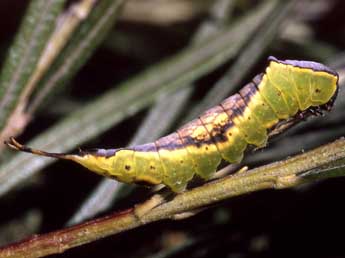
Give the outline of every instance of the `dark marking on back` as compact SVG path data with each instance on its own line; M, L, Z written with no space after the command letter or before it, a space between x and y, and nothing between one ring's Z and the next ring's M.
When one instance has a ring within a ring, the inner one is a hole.
M261 73L257 75L252 79L252 83L253 82L257 89L258 90L260 89L258 88L261 82L264 75L264 73Z
M221 105L218 105L204 112L200 117L201 121L202 121L208 117L212 117L213 119L213 121L211 123L215 131L219 131L220 134L222 130L224 133L226 130L232 126L233 126L232 120L230 119L228 115L224 109ZM228 118L228 122L222 126L216 124L214 121L217 117L218 116L222 114L223 112ZM204 123L203 121L202 123Z
M246 103L242 97L240 97L242 96L238 94L239 96L239 98L237 102L236 101L236 105L239 111L237 112L240 113L240 116L244 113L247 107Z
M208 135L208 140L209 144L215 144L215 142L213 138L210 134L210 133L207 129L205 125L202 120L202 119L199 118L201 122L201 123ZM206 141L205 139L204 143Z
M111 157L115 155L117 151L125 149L126 148L112 149L100 149L94 148L96 149L80 150L78 152L70 153L73 155L85 156L86 155L91 155L99 157L103 157L107 158Z
M184 147L184 145L181 141L177 133L173 133L161 138L160 138L155 142L157 146L157 150L162 149L171 150L180 149Z
M133 147L133 150L139 152L156 152L157 150L157 149L154 143L145 143L147 144L138 145Z
M222 142L226 142L228 139L226 135L226 131L234 125L232 121L229 116L221 105L218 105L206 111L200 118L206 129L206 125L204 121L205 120L209 120L209 118L212 118L208 125L211 124L212 129L209 133L211 137L212 139L213 137L213 143ZM218 116L222 115L223 113L226 117L226 120L224 124L220 124L218 120L218 122L216 122Z
M250 82L242 88L239 92L240 95L247 105L255 94L256 94L258 90L253 82Z
M235 109L233 108L237 105L235 104L238 98L237 94L236 94L229 97L222 101L220 105L227 114L228 114L229 118L232 122L233 123L232 119L238 115L239 115Z
M232 121L235 117L238 117L242 115L246 107L246 105L244 101L240 95L236 93L236 94L233 95L226 99L220 104L228 115Z
M183 146L195 146L199 148L203 145L206 144L210 144L214 142L209 138L206 137L209 136L209 135L199 118L197 118L178 129L177 132L183 144ZM193 135L194 131L198 129L199 127L203 127L205 131L206 135L200 135L200 138L197 138L190 136Z

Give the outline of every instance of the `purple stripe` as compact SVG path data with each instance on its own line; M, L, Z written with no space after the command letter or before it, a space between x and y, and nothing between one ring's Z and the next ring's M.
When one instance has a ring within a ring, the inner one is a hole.
M315 71L320 71L329 73L333 75L338 76L338 75L335 71L324 65L323 64L311 61L307 61L291 60L279 60L276 58L272 56L269 56L268 59L269 62L272 61L283 64L290 65L295 67L311 69Z

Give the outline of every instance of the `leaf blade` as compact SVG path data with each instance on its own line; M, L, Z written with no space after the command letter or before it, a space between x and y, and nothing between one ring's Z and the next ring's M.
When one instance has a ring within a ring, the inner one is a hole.
M203 44L186 49L179 54L151 68L132 79L123 83L116 89L111 90L83 108L73 113L29 143L29 145L38 146L48 151L59 152L65 152L105 131L120 121L152 103L161 92L167 89L173 90L184 86L227 61L228 57L236 53L238 46L249 37L260 23L275 6L278 1L268 1L251 12L228 29ZM53 160L19 153L14 158L3 164L0 168L0 195L4 194L15 185L44 167L53 162Z
M53 31L58 16L66 0L49 0L45 1L35 0L30 3L22 23L18 32L16 35L13 46L10 49L3 66L0 76L0 132L6 125L11 115L19 104L23 105L23 103L19 103L20 95L31 74L32 74L47 41Z

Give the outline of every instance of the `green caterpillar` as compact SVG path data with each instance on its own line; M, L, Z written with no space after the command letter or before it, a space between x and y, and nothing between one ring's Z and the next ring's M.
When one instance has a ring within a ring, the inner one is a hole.
M165 184L175 192L180 192L184 190L188 182L196 175L206 180L215 172L222 159L232 163L239 163L248 145L262 147L266 145L269 131L283 121L301 116L308 113L319 113L325 110L330 111L338 91L338 74L322 64L310 61L280 60L269 56L269 64L264 73L258 75L238 92L226 99L220 104L208 110L196 119L181 127L177 131L154 142L127 148L111 149L97 149L93 151L81 151L77 154L69 154L49 153L29 148L18 143L12 137L7 144L12 148L40 155L64 159L72 160L99 174L127 183Z

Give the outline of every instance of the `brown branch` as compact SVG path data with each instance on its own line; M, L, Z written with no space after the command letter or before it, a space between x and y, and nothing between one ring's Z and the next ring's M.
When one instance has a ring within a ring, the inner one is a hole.
M327 177L327 173L331 170L331 164L335 164L335 168L339 168L339 161L345 163L345 139L342 138L334 142L305 153L301 154L289 159L253 169L245 172L234 174L220 180L209 183L178 195L169 202L165 202L160 198L155 198L161 204L152 209L146 210L145 207L149 203L152 207L152 199L143 203L136 207L128 210L68 228L46 234L32 237L19 243L10 245L0 249L0 257L40 257L51 254L57 253L61 253L68 249L94 241L98 239L156 221L166 219L183 218L185 214L189 215L216 202L240 195L264 189L278 189L295 186L307 182L313 182L319 178L305 178L298 176L300 173L328 166L328 170L322 170L323 177ZM345 170L338 174L336 175L340 176L345 174Z

